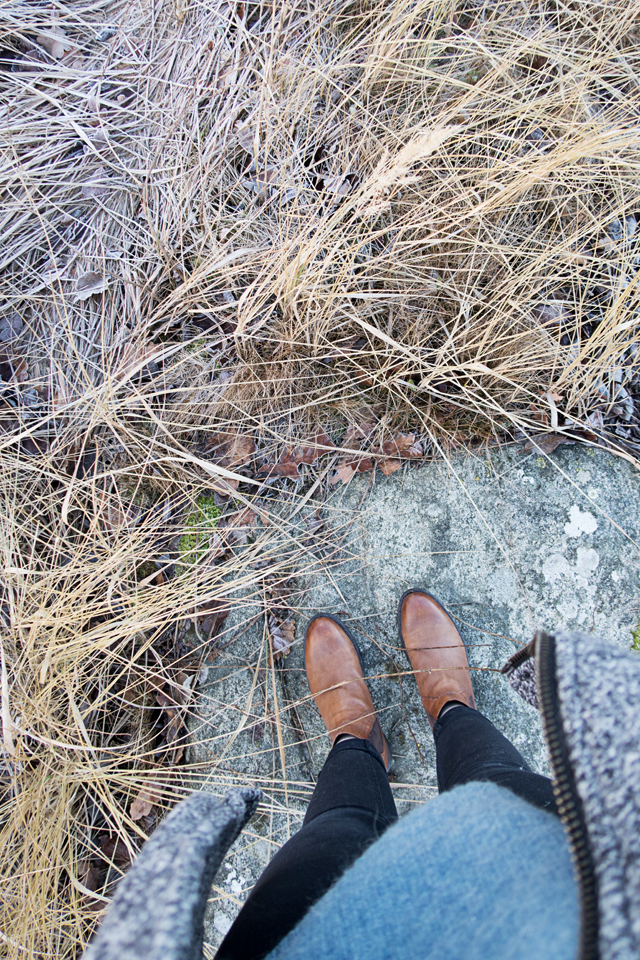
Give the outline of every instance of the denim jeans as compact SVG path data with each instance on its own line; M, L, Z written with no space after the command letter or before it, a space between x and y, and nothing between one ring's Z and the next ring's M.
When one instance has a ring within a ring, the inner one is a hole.
M347 869L398 817L382 758L370 742L353 738L339 741L332 749L320 774L301 830L285 844L269 864L257 882L220 948L216 960L260 960L274 948ZM446 712L434 727L438 784L441 793L471 781L490 781L507 787L533 805L551 811L556 811L550 780L532 772L524 759L506 738L478 711L460 705Z
M525 801L506 788L490 783L471 782L440 795L402 818L367 849L268 956L268 960L480 960L576 960L579 920L578 890L574 879L570 853L559 818Z

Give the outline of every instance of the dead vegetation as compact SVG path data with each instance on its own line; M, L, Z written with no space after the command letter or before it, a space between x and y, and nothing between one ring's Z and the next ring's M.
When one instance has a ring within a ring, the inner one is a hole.
M226 643L225 618L244 590L262 598L271 642L289 643L286 594L292 571L310 555L273 510L375 466L384 473L459 445L536 438L543 451L575 436L636 459L640 445L638 357L640 236L640 7L637 2L409 2L298 4L97 1L63 4L10 3L0 9L1 275L0 323L2 530L2 936L8 956L67 956L80 950L111 891L161 809L185 790L184 724L199 670ZM264 583L285 593L270 605Z

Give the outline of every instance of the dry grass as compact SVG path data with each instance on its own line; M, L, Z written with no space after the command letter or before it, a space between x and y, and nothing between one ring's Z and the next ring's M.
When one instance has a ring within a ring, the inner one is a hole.
M180 636L195 607L235 601L228 582L254 593L286 580L309 555L284 522L262 524L247 554L229 549L210 562L164 577L198 490L240 481L236 505L242 509L260 491L262 515L272 510L253 468L215 461L204 451L208 436L238 428L257 440L257 463L273 459L289 441L322 427L339 446L345 425L375 415L377 441L399 429L417 431L429 456L455 445L581 426L635 459L640 438L636 410L640 235L633 225L640 209L640 4L636 2L398 2L267 5L248 3L98 0L46 7L19 1L0 5L0 37L10 62L0 74L1 174L0 321L20 334L2 343L1 480L3 769L1 933L9 956L68 956L83 944L113 881L153 821L130 819L130 805L146 781L167 805L184 791L188 767L176 764L176 744L151 726L159 692L188 711L184 684L211 647L205 636L188 650ZM272 496L298 502L306 482L283 480ZM627 426L612 433L626 398L633 404ZM100 852L106 870L91 881L91 856ZM325 477L326 469L306 467L306 478Z

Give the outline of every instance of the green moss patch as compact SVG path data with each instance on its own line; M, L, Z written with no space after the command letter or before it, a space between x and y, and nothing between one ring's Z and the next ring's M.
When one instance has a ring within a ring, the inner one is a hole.
M180 559L178 568L178 572L182 572L188 568L198 564L202 560L209 548L211 535L217 527L221 513L221 508L216 505L212 494L207 496L203 494L197 498L193 508L186 518L184 526L184 532L180 539L179 546Z

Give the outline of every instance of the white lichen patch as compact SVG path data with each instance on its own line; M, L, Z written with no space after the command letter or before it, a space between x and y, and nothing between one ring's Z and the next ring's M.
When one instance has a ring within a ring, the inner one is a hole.
M577 552L577 558L575 568L576 573L581 577L588 578L595 572L599 564L600 558L597 551L591 548L578 547Z
M567 558L560 554L552 554L544 560L543 569L543 574L546 582L553 583L565 577L572 578L573 572Z
M597 519L588 511L581 511L577 505L571 505L569 512L570 521L565 524L564 529L566 536L573 538L578 538L584 533L592 533L596 531L598 527Z

